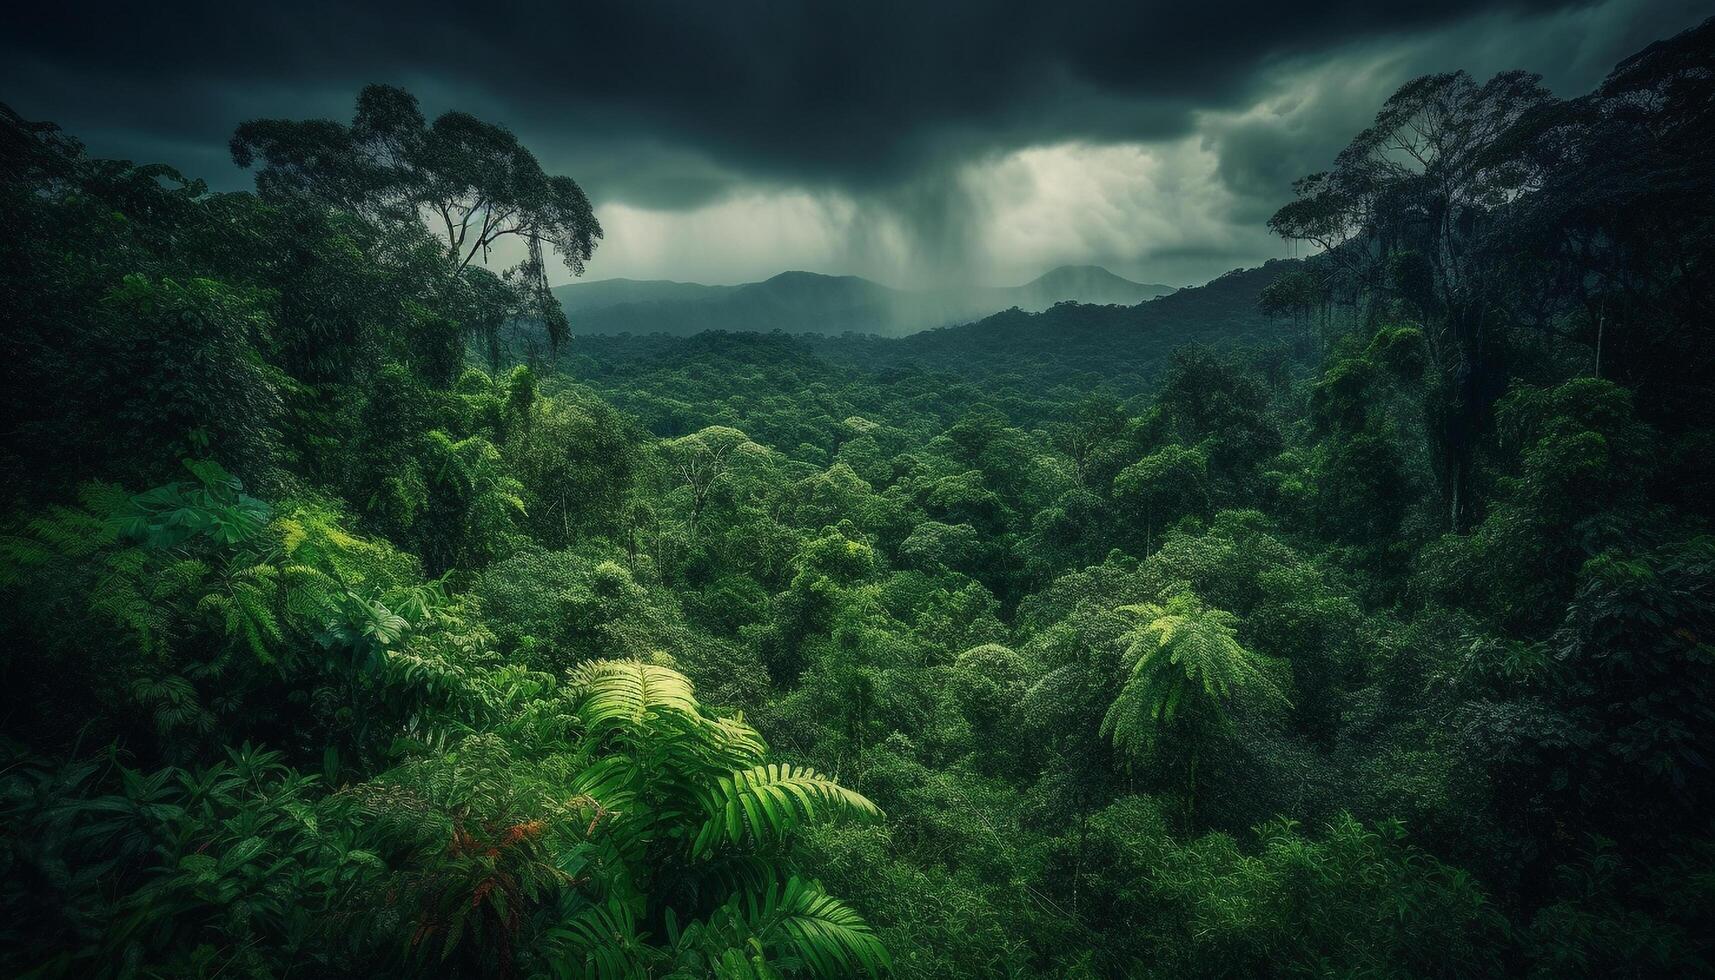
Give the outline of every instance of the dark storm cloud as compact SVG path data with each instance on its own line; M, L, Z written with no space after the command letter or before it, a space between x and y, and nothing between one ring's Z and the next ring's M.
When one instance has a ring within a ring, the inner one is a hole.
M230 188L246 182L225 160L224 142L237 122L252 116L348 117L355 90L368 81L400 83L419 95L430 113L459 107L512 126L552 167L574 174L599 203L682 210L761 188L799 188L879 201L936 255L965 249L971 192L952 177L960 168L1026 147L1063 143L1149 143L1201 136L1230 199L1222 203L1231 221L1257 223L1277 204L1290 178L1320 165L1398 80L1400 64L1441 70L1469 39L1527 54L1544 54L1536 24L1598 7L1611 12L1608 42L1555 35L1549 44L1595 44L1596 52L1546 51L1546 56L1587 86L1620 54L1697 20L1698 4L1672 0L1590 4L1561 0L1286 3L942 2L612 2L526 10L495 3L419 4L394 9L353 3L48 5L17 11L0 35L0 97L28 116L58 120L100 153L172 162ZM1294 73L1337 56L1359 67L1354 77L1316 79L1315 103L1250 112L1297 83Z
M1248 94L1259 60L1458 18L1473 3L1370 2L1326 4L906 3L603 3L524 12L481 3L383 9L354 4L123 5L98 14L85 4L50 4L20 13L9 30L7 88L76 112L102 128L143 129L192 141L219 140L233 124L232 108L298 114L345 113L352 89L370 79L433 79L436 94L453 101L468 93L529 131L570 121L602 143L643 133L662 134L746 173L864 185L894 181L943 154L962 155L991 147L1072 138L1158 138L1186 131L1193 108L1230 104ZM692 198L718 180L644 168L638 182ZM36 91L19 72L49 71L56 93ZM1508 8L1557 7L1557 3L1520 3Z
M1504 68L1521 68L1544 75L1544 83L1560 97L1578 96L1596 85L1617 61L1714 13L1715 3L1680 2L1571 4L1561 17L1518 18L1494 10L1450 22L1428 37L1404 38L1394 35L1367 38L1317 51L1316 58L1288 58L1271 66L1278 80L1274 102L1240 120L1206 122L1203 135L1219 159L1218 173L1235 196L1235 220L1262 222L1281 203L1293 178L1327 167L1336 153L1401 81L1424 74L1463 69L1480 78Z

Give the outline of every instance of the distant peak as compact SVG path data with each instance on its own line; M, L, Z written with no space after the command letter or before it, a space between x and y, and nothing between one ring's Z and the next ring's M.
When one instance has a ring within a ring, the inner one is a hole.
M833 280L851 280L859 277L844 275L831 275L801 270L788 270L775 275L764 281L770 283L782 283Z
M1116 274L1100 266L1084 264L1086 265L1064 265L1050 270L1031 282L1030 285L1061 283L1082 283L1103 282L1117 284L1141 285Z
M740 289L803 299L818 296L853 297L883 291L885 287L861 277L848 275L831 275L800 270L792 270L777 274L762 282L749 284Z

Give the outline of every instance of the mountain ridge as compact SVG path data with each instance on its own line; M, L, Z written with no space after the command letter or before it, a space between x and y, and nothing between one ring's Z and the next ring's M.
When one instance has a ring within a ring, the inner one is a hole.
M770 331L827 335L854 332L897 337L973 320L1014 308L1034 313L1066 301L1105 305L1132 305L1175 292L1175 287L1126 279L1098 265L1068 265L1055 268L1021 285L994 287L952 287L924 290L897 289L863 277L788 270L761 281L732 285L713 285L665 280L610 279L568 284L553 288L579 334L651 333L689 335L707 330Z
M922 368L975 378L1020 372L1022 365L1032 365L1040 380L1068 384L1083 376L1132 376L1141 391L1142 382L1160 372L1176 348L1188 345L1231 347L1275 343L1291 339L1284 327L1264 314L1259 304L1262 291L1278 277L1302 267L1302 259L1274 259L1256 267L1234 269L1199 286L1190 286L1155 300L1127 307L1061 303L1039 312L1010 309L976 320L933 329L898 338L807 338L817 352L843 364L879 368Z

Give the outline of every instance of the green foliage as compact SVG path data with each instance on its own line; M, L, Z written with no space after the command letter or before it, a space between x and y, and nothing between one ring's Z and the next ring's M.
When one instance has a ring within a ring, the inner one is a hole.
M1120 611L1136 617L1140 625L1121 638L1126 677L1120 693L1102 720L1102 730L1126 753L1140 757L1154 744L1159 729L1174 726L1182 716L1213 722L1218 727L1226 723L1221 705L1241 692L1252 693L1265 700L1284 701L1285 696L1270 674L1267 663L1239 645L1234 636L1235 617L1221 610L1206 608L1193 596L1183 593L1169 598L1165 604L1122 607Z
M1093 951L1104 972L1146 971L1151 975L1453 975L1494 972L1493 956L1504 936L1502 921L1472 879L1411 847L1397 823L1370 828L1342 814L1317 835L1307 834L1290 821L1273 821L1254 830L1255 850L1241 849L1235 840L1219 834L1181 842L1168 836L1148 799L1128 796L1094 815L1083 846L1090 849L1085 884L1111 897L1112 905L1095 913L1108 923L1132 922L1113 947Z
M242 484L213 461L184 460L184 465L197 479L197 484L181 483L169 484L131 498L126 508L111 518L121 536L142 542L145 547L155 550L179 547L192 538L205 537L217 545L234 546L245 544L257 535L269 519L270 511L266 503L242 493Z
M774 764L742 770L722 778L704 805L711 815L692 846L698 853L709 853L723 843L739 845L748 841L758 846L783 839L797 827L815 818L818 805L826 812L843 813L852 812L879 818L882 812L862 796L818 775L813 769L798 769L785 765Z
M1177 445L1170 445L1128 466L1115 477L1113 486L1114 502L1131 515L1134 523L1142 525L1144 551L1151 550L1157 533L1181 517L1204 512L1208 505L1207 459L1200 450Z
M816 977L834 977L858 975L880 976L887 971L890 961L886 950L864 921L837 899L822 893L819 886L793 877L780 886L747 898L742 909L734 902L727 910L734 921L742 915L747 931L765 948L778 947Z
M1557 101L1527 75L1411 82L1273 224L1327 248L1132 307L1061 306L898 339L744 334L590 338L558 357L565 321L545 290L545 245L579 270L600 233L582 195L499 128L456 112L428 122L406 92L366 88L352 123L258 121L233 141L259 192L219 194L164 167L91 160L64 134L0 108L0 286L8 316L0 533L0 829L0 973L23 976L590 977L1576 975L1709 973L1711 759L1715 757L1715 551L1710 542L1709 276L1708 25L1629 59L1590 97ZM474 262L499 233L526 241L523 264L500 276Z

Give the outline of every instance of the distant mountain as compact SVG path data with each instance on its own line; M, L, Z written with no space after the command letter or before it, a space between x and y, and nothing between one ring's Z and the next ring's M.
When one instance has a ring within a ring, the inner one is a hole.
M725 295L736 287L707 285L665 280L638 280L615 278L610 279L576 283L555 288L554 293L569 314L594 309L637 303L704 301Z
M1280 276L1298 267L1301 260L1273 260L1258 268L1234 270L1202 286L1181 289L1153 301L1129 306L1061 304L1036 313L1010 309L976 321L927 331L896 339L866 338L815 338L809 345L826 358L869 368L920 368L977 378L987 375L1029 375L1042 383L1076 383L1077 377L1130 378L1129 386L1139 390L1161 369L1174 349L1190 344L1224 347L1273 344L1286 338L1282 324L1265 317L1258 306L1263 288Z
M1094 305L1132 305L1174 292L1174 288L1166 285L1138 283L1115 274L1097 265L1061 266L1024 285L994 291L997 299L1013 300L993 312L1014 307L1030 312L1044 310L1058 302L1071 301Z
M789 271L763 281L729 287L658 280L611 279L563 285L554 290L572 321L574 334L656 333L687 335L710 330L804 333L834 335L850 332L900 336L931 328L978 319L1011 308L1040 312L1060 302L1131 305L1173 292L1173 286L1136 283L1096 266L1065 266L1020 286L899 290L859 277Z

